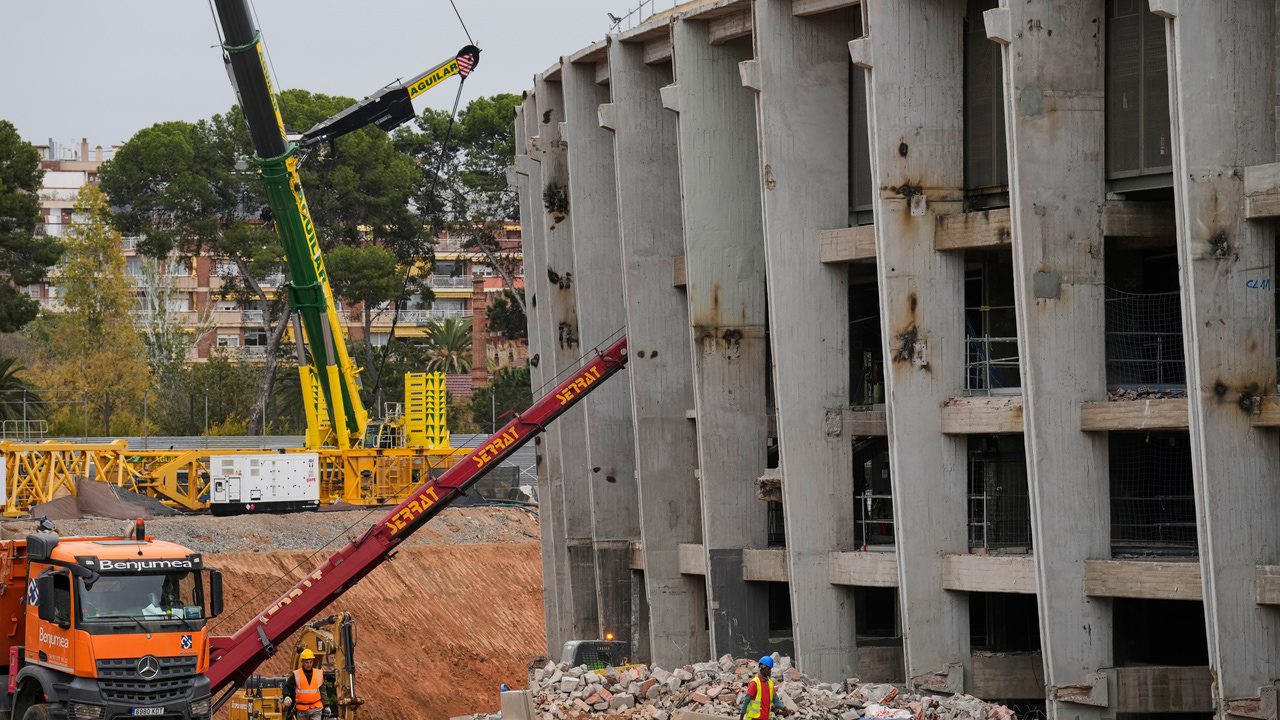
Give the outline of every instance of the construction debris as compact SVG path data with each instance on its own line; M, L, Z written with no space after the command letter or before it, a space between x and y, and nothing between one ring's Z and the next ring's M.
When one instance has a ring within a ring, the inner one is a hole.
M1166 389L1156 390L1146 386L1141 386L1135 389L1120 387L1108 390L1108 401L1127 401L1143 399L1175 399L1188 397L1185 389Z
M684 718L736 718L747 684L756 671L756 662L726 655L714 662L699 663L670 671L638 665L596 671L549 662L531 671L528 690L504 693L502 705L506 713L471 715L472 720L558 720L593 717L644 720L680 720ZM774 654L775 668L773 676L778 690L777 703L795 712L794 718L832 720L1014 720L1013 711L968 695L940 696L911 694L889 684L862 683L855 678L839 683L822 683L807 677L792 666L790 658Z

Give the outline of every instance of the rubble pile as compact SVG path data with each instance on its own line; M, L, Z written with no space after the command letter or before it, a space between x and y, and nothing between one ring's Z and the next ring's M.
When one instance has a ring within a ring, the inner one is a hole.
M1108 401L1128 401L1142 399L1172 399L1183 398L1187 397L1185 389L1155 389L1145 386L1141 386L1137 388L1130 388L1118 387L1108 391Z
M656 720L713 717L736 718L748 682L756 672L756 662L724 655L719 661L700 663L671 670L640 665L602 671L551 663L531 670L528 694L528 720L559 720L594 717L615 719ZM1015 720L1010 709L966 695L942 696L910 694L888 684L872 684L849 678L842 683L821 683L807 677L791 665L790 658L775 656L774 680L777 688L777 705L794 711L793 718L838 720ZM472 716L477 720L503 720L503 713ZM526 720L512 715L504 720Z

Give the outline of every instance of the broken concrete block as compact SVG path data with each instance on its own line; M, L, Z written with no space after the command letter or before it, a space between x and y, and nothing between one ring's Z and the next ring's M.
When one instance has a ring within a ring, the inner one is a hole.
M531 695L528 690L500 692L500 710L504 720L534 720L534 714Z
M620 694L615 696L609 701L608 705L610 708L617 709L629 708L634 706L634 698L628 694Z
M576 689L581 684L581 680L577 677L567 676L561 679L558 687L561 693L569 693Z

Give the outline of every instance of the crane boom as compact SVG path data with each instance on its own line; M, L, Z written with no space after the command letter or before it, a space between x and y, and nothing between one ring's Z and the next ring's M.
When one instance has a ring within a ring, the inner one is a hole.
M232 683L244 682L265 659L273 654L277 645L392 555L395 548L492 469L545 429L547 425L624 367L627 361L627 341L626 336L590 359L578 371L492 435L485 444L479 446L437 478L423 484L355 540L338 551L231 636L210 638L210 662L207 674L214 695Z

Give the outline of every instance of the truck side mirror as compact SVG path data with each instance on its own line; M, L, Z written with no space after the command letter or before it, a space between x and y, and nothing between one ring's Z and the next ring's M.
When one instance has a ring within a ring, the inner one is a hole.
M39 575L35 580L37 596L37 609L39 620L52 623L57 622L57 614L55 592L54 576L50 574Z
M223 593L221 573L217 570L210 569L209 573L210 589L208 615L210 617L216 617L222 613L223 607Z

